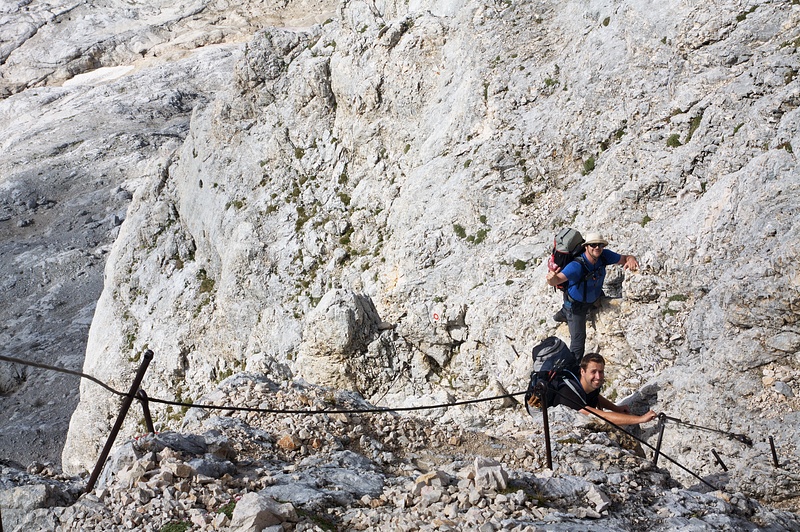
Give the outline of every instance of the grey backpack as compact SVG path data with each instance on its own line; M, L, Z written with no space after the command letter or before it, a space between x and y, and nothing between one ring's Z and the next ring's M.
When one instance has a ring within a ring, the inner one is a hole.
M552 253L548 261L548 269L551 271L561 271L564 267L583 253L584 246L583 245L584 240L580 232L572 228L567 227L562 229L555 235ZM565 281L554 288L564 291L568 287Z
M577 381L580 373L580 363L564 342L557 337L552 336L547 338L533 348L533 369L530 375L530 380L525 396L525 405L529 414L533 415L532 408L541 408L541 396L537 391L537 385L546 395L547 406L552 406L559 387L564 380L570 378Z

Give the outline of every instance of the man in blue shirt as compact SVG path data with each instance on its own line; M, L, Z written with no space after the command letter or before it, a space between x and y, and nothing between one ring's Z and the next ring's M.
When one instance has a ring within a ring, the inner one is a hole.
M587 315L603 294L603 286L607 265L621 265L628 270L638 270L638 260L632 255L620 255L606 248L608 241L598 233L589 233L584 243L584 253L568 264L562 270L548 271L546 278L549 285L554 286L567 282L567 288L564 293L564 302L560 312L568 324L570 335L570 349L578 359L583 357L585 350Z

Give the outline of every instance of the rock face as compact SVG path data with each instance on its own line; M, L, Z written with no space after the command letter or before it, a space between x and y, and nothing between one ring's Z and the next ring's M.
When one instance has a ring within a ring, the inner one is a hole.
M389 349L378 333L381 326L375 307L368 298L344 290L332 290L325 295L306 318L303 333L303 339L298 348L297 370L300 376L321 385L342 389L355 389L367 395L373 395L380 390L379 384L387 380L387 376L396 377L400 368L392 368L394 349Z
M683 4L679 10L642 1L570 3L491 3L465 0L426 3L294 2L283 12L268 4L228 6L198 4L139 13L109 5L105 32L90 38L85 24L53 60L33 61L27 46L56 37L69 16L41 14L35 23L15 12L32 37L4 54L2 113L17 120L23 106L80 117L78 100L112 111L91 120L96 142L73 145L72 127L35 138L60 140L36 159L21 126L4 120L18 150L3 155L3 191L56 180L55 162L92 172L59 180L102 191L92 171L105 165L118 167L105 195L114 194L113 212L122 224L94 238L92 260L81 245L70 265L93 262L92 281L105 258L104 282L89 332L83 371L125 391L146 349L157 353L142 386L151 396L182 400L203 396L225 377L243 370L264 374L284 386L300 376L308 382L355 390L379 405L478 396L488 387L516 391L527 383L530 349L544 336L568 333L550 318L560 302L542 281L553 232L565 225L603 232L614 250L638 256L642 269L634 274L611 268L606 286L610 299L590 323L588 345L609 359L607 397L625 397L640 388L638 403L706 427L776 438L787 455L797 454L798 356L797 187L800 7L793 2ZM84 381L62 456L67 472L91 469L117 410L115 397ZM14 240L44 226L25 209L58 212L52 232L74 213L39 204L40 192L9 195L3 265L50 257L46 244L27 256ZM713 447L728 459L770 464L761 440L750 450L706 432L669 428L664 446L688 451L703 474L717 473L708 449ZM31 303L9 313L32 332L24 338L12 324L2 330L13 346L25 350L37 330L33 302L45 301L47 286L23 290L21 268L12 276ZM138 131L142 114L153 121L151 132L115 157L101 149L131 126ZM766 468L751 470L753 490L768 499L779 483ZM430 416L465 427L481 424L474 413L450 412ZM155 407L158 430L179 422L173 408ZM46 179L19 171L25 161L40 160ZM96 291L82 296L83 317L90 312ZM162 114L164 103L148 108L144 101L169 101L175 114ZM74 339L84 333L87 320L73 319ZM25 393L15 373L0 380ZM142 431L131 415L122 434ZM79 311L59 310L65 321Z
M174 68L150 68L135 72L111 66L73 77L61 86L32 87L0 101L3 146L0 161L0 270L3 303L0 354L80 371L84 358L87 334L103 284L103 269L111 245L118 235L133 193L151 175L161 174L188 131L191 111L200 102L206 102L223 78L211 66L234 62L236 49L208 47L173 63ZM69 413L78 402L78 378L3 363L0 367L0 401L4 415L0 417L0 446L21 462L57 458L65 438ZM15 62L9 58L2 67L2 82L14 77ZM183 70L192 70L196 76L187 79ZM20 52L33 44L25 42Z
M241 54L241 42L263 24L308 24L334 10L324 3L296 2L278 11L270 2L247 7L247 14L228 6L150 4L142 8L112 3L36 2L11 3L3 9L0 45L0 120L2 147L0 154L0 291L4 305L0 309L0 354L80 371L83 363L89 326L103 285L103 269L112 243L117 237L134 192L152 176L164 176L172 157L187 135L192 112L197 104L208 104L218 90L229 85L234 65ZM4 362L0 366L0 445L4 456L24 464L34 460L59 461L70 417L78 401L78 378Z

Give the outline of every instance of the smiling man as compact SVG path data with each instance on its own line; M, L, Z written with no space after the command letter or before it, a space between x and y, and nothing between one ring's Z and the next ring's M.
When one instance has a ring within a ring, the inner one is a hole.
M556 395L554 405L562 404L587 415L593 413L617 425L631 425L648 422L656 418L657 414L651 410L642 415L631 414L627 405L618 406L599 394L604 382L605 359L597 353L589 353L582 358L580 366L580 377L579 382L571 378L565 378Z
M625 269L637 270L639 266L637 259L632 255L621 255L606 248L609 242L598 233L589 233L584 243L584 252L577 258L565 266L562 270L548 271L546 280L551 287L567 282L567 288L564 292L564 300L562 308L556 315L556 321L567 321L570 335L570 349L579 360L584 355L586 338L586 323L589 312L601 298L607 265L622 265Z

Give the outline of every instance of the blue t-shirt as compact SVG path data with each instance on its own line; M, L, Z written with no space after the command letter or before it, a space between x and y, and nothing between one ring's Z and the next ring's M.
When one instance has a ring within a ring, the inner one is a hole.
M595 302L601 295L606 272L605 265L614 264L618 263L622 256L608 249L604 249L599 260L593 265L587 260L585 252L582 256L586 269L579 260L574 260L565 266L562 272L568 279L568 286L567 291L570 297L577 301L589 303ZM580 280L585 276L586 285L584 289L584 283Z

